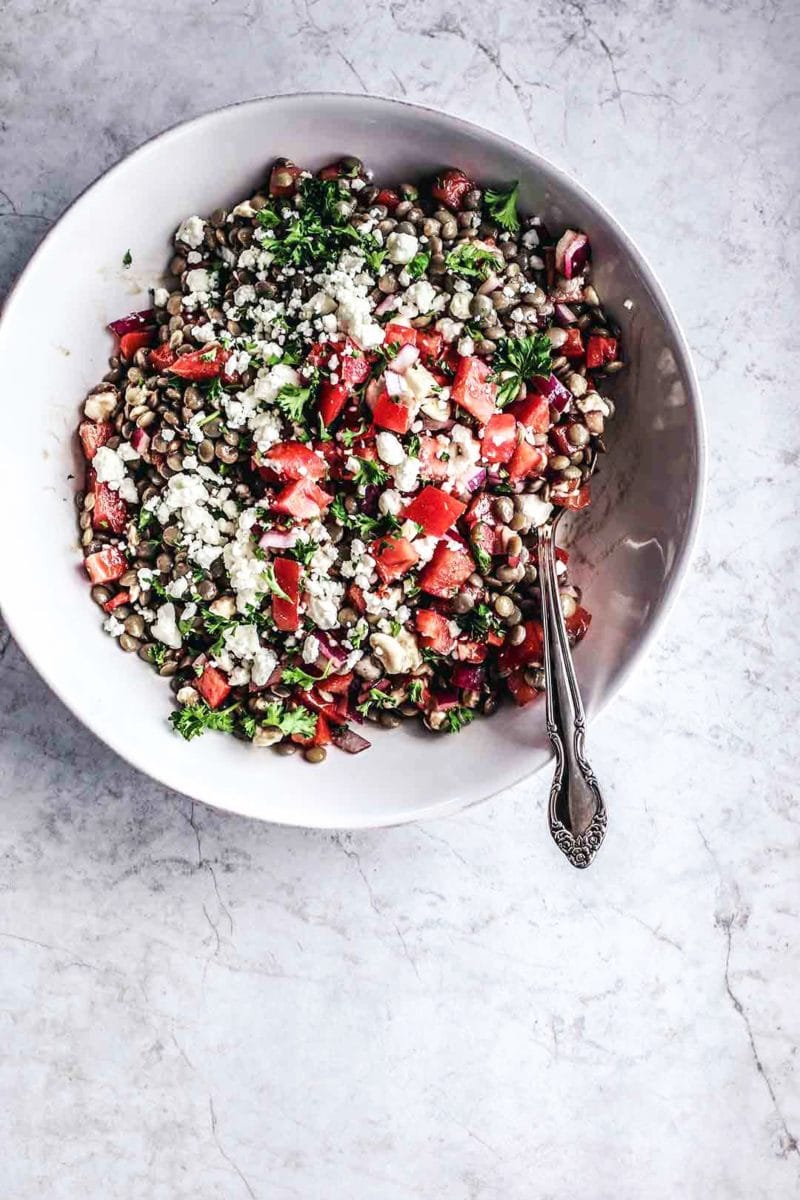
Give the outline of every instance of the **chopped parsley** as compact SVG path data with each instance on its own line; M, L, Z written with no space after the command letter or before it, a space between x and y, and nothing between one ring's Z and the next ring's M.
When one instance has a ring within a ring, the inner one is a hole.
M487 574L491 569L492 563L491 556L481 545L476 542L471 542L471 551L481 574Z
M137 522L137 527L139 531L144 531L155 516L154 512L148 508L142 507L139 512Z
M275 399L275 403L284 415L289 419L297 423L302 422L306 405L311 397L311 388L288 384L280 389Z
M405 269L409 276L416 279L422 276L427 269L431 258L431 253L427 250L423 250L418 252L405 267Z
M479 641L484 641L490 631L499 632L503 631L503 626L493 609L484 602L479 602L469 612L457 616L456 619L461 629L472 638Z
M203 701L190 706L185 706L171 713L170 720L175 730L186 740L191 740L209 730L213 730L229 733L233 731L233 713L239 708L238 704L234 704L225 709L213 710Z
M286 552L307 567L319 546L319 543L312 539L307 539L296 542L294 546Z
M357 711L363 715L367 715L374 705L383 708L389 706L394 707L396 703L394 697L374 687L369 690L368 696L364 701L357 706Z
M362 436L367 431L368 427L367 422L363 422L357 429L344 429L340 432L339 439L346 448L351 448L355 440Z
M160 668L164 665L166 654L166 648L163 644L154 643L149 646L148 655L150 660L156 667Z
M499 258L498 253L485 246L468 241L460 244L447 255L446 262L446 269L451 272L466 277L478 278L484 281L499 265Z
M305 737L313 737L316 730L317 720L317 715L302 707L290 709L280 702L273 702L268 705L261 719L262 725L278 728L284 735L298 734Z
M517 210L517 204L519 189L519 181L515 181L504 188L493 189L489 188L484 191L484 205L491 218L504 229L510 232L515 232L521 227Z
M411 457L418 458L420 449L420 438L418 434L412 434L409 438L406 446L407 454Z
M416 679L411 681L408 688L408 696L411 703L419 704L422 698L423 690L423 685L421 680Z
M400 521L392 514L387 514L374 517L362 512L357 511L353 513L348 512L341 496L337 496L331 505L329 511L338 523L349 529L356 531L361 539L369 538L373 539L394 532L400 528Z
M454 733L458 732L474 720L477 714L475 710L462 707L457 707L447 710L446 714L444 727L445 731Z
M130 267L132 263L133 259L130 249L127 249L122 259L122 266L126 269Z
M366 255L374 255L378 246L371 237L368 243L357 230L342 216L340 205L349 195L339 181L304 178L299 185L298 195L301 203L299 210L288 208L283 210L285 217L277 223L267 217L273 236L266 242L276 265L297 267L326 263L332 260L348 245L360 244Z
M549 372L551 357L551 344L546 335L538 333L522 338L505 338L498 343L491 361L493 377L498 386L497 402L501 407L514 400L522 384L528 382L532 376Z
M304 690L308 690L326 678L330 670L330 664L324 671L322 676L312 676L301 667L296 666L283 668L281 678L281 682L291 686L299 686Z
M371 485L382 485L388 482L389 477L388 473L380 463L376 460L357 458L358 467L354 477L354 482L357 487L365 487Z

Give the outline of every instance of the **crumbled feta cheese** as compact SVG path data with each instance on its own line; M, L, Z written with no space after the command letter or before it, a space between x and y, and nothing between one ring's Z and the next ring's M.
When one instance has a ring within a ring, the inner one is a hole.
M152 624L150 632L152 637L173 649L180 649L182 642L181 636L177 626L175 608L174 603L168 602L158 607L156 621Z
M103 623L104 630L113 637L119 637L124 631L124 624L115 617L112 613Z
M410 493L416 489L419 475L420 463L418 459L411 457L407 457L395 467L389 468L399 492Z
M517 499L524 517L529 521L533 527L538 527L546 523L552 511L552 506L542 500L535 494L521 494Z
M386 252L388 260L394 264L403 265L410 262L418 252L419 246L418 238L411 234L393 232L388 235L386 243Z
M184 220L179 227L175 236L177 241L181 241L190 247L195 249L201 245L204 239L205 227L205 223L201 217L194 215Z
M127 475L125 463L120 455L114 450L106 446L101 446L96 452L92 462L92 466L95 472L97 480L107 484L111 490L119 491L120 485Z
M302 649L302 657L304 662L308 664L312 664L316 662L320 652L321 646L319 639L312 634L308 634L305 640Z
M206 322L192 327L192 334L196 340L202 344L206 344L214 341L216 337L216 331L214 325L210 322Z
M274 671L277 664L277 658L274 652L267 648L261 647L254 655L251 670L251 680L258 687L263 687Z
M436 293L432 285L426 280L419 280L408 287L403 296L403 305L410 304L421 314L429 313L433 305Z
M427 563L431 559L439 541L438 537L418 537L414 539L414 548L418 555L421 563Z
M153 296L153 300L155 307L162 308L165 306L169 298L169 292L163 287L154 288Z
M389 432L379 432L376 437L376 447L379 458L388 465L395 466L403 462L406 456L403 447L396 435Z
M212 278L212 274L204 268L195 268L187 272L185 280L185 286L188 291L194 293L207 293L211 291L213 286Z
M387 489L378 497L378 509L384 515L397 515L402 508L404 503L400 493L393 489Z

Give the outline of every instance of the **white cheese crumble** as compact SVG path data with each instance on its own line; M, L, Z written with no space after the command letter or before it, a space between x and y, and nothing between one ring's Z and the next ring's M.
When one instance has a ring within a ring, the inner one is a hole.
M418 238L414 235L405 233L391 232L388 237L386 243L386 254L389 261L398 265L408 264L418 252L419 246Z
M167 602L158 607L156 621L152 624L150 632L152 637L161 642L172 649L180 649L182 642L181 636L177 626L175 606L172 602Z
M205 227L205 223L201 217L194 215L184 220L179 227L175 236L177 241L183 242L191 248L195 249L201 245L204 239Z

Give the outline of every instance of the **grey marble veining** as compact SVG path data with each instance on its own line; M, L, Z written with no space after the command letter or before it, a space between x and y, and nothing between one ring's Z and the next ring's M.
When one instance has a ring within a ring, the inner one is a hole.
M141 777L84 730L48 691L0 626L0 1194L12 1200L77 1197L224 1200L501 1200L777 1199L796 1195L800 1184L798 943L798 498L797 307L800 15L791 0L593 0L458 6L440 0L350 3L226 0L188 5L124 6L108 0L9 0L0 19L0 287L9 283L51 221L99 171L161 127L224 102L282 90L369 90L437 105L500 129L572 170L621 218L660 273L687 329L705 389L711 445L710 489L700 552L661 644L592 733L592 760L612 794L612 830L592 872L571 873L544 834L544 777L446 822L350 836L279 830L216 814ZM13 436L13 397L4 396L4 436Z

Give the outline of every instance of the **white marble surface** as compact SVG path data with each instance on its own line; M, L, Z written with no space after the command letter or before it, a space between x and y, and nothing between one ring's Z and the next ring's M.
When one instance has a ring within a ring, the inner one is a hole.
M711 484L700 553L662 644L593 732L593 757L612 794L613 830L592 872L571 873L544 836L544 777L449 821L347 837L267 828L205 810L137 775L83 729L39 681L0 626L0 1194L10 1200L97 1198L301 1200L641 1200L783 1200L800 1187L798 944L798 397L797 306L800 19L793 0L583 0L462 6L440 0L352 3L233 0L139 7L102 0L6 0L0 45L0 284L7 284L52 219L101 170L165 124L239 98L285 89L371 90L440 106L508 132L573 170L614 210L652 259L686 326L704 385L711 438ZM8 413L24 396L4 396L4 437L14 430Z

